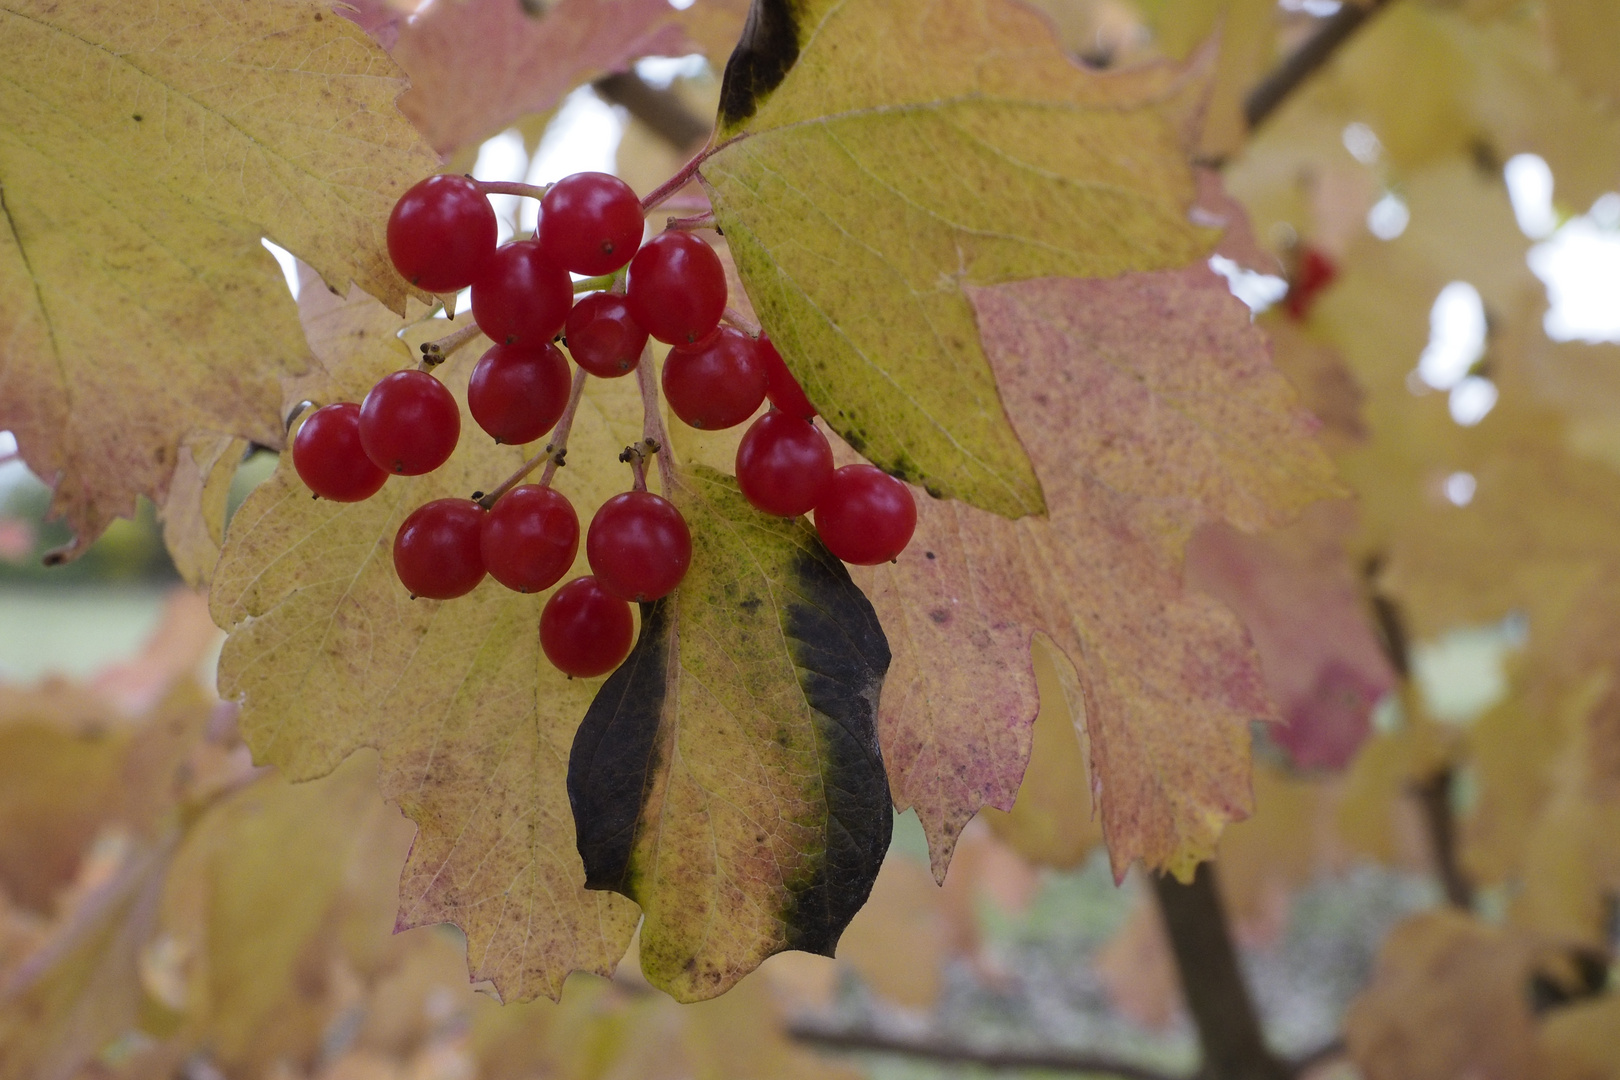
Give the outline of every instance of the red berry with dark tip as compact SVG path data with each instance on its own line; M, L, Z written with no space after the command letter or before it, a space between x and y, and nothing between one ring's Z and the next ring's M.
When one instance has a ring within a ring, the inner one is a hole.
M481 552L481 534L486 512L475 502L465 499L446 498L425 504L405 519L397 533L393 548L393 558L397 576L413 596L441 600L457 598L473 590L486 574Z
M628 184L613 175L597 172L576 173L555 183L542 198L538 240L551 257L568 271L588 275L604 275L622 268L637 252L644 230L644 215L638 198Z
M570 393L571 374L564 354L549 342L495 345L480 358L471 375L467 395L469 411L481 428L498 442L516 445L532 442L551 430L563 413Z
M673 504L652 492L632 491L613 496L598 509L587 532L586 549L591 569L605 590L627 601L646 602L656 600L675 590L684 576L691 561L691 538L685 519Z
M606 674L621 664L630 651L635 628L629 603L604 591L595 577L587 575L575 579L557 590L547 601L540 619L540 641L549 662L571 677L590 678Z
M833 455L828 441L811 421L773 409L753 422L739 444L736 456L736 476L741 490L750 503L764 512L784 517L795 517L807 513L816 507L829 487L834 470Z
M627 296L632 316L656 339L675 346L696 343L714 331L726 307L727 288L724 267L712 247L700 237L685 231L665 231L641 247L630 264Z
M735 426L754 414L765 398L766 374L758 359L758 342L732 327L723 328L695 346L672 348L665 360L662 377L663 391L672 411L688 425L707 430L717 430Z
M817 416L817 410L809 401L800 384L790 372L775 346L768 337L762 336L758 341L758 357L767 377L767 396L775 408L790 415L807 419Z
M536 345L552 341L564 324L573 300L573 286L567 271L547 256L535 241L512 242L498 249L472 284L471 302L473 317L484 334L497 343L519 343Z
M364 500L377 492L386 481L388 473L379 467L367 456L361 443L359 429L360 405L345 402L327 405L314 411L303 421L294 440L293 461L299 476L315 495L337 502L355 502Z
M393 265L407 280L434 294L454 292L471 285L496 251L498 228L494 210L473 180L457 175L434 175L413 186L396 202L386 226L387 245Z
M576 363L587 372L602 378L612 378L626 374L636 367L649 335L632 317L625 297L603 292L587 295L577 302L569 313L565 327L566 344Z
M837 469L814 512L814 523L821 540L832 553L845 562L860 565L873 565L895 559L910 541L916 522L916 506L910 490L901 482L870 465L852 464Z
M503 495L486 515L482 525L481 550L483 562L491 576L510 589L524 593L542 591L559 581L573 563L579 546L579 521L569 500L553 488L522 484Z
M458 442L460 427L460 410L450 392L434 376L420 370L402 370L384 377L371 390L360 407L359 433L366 455L380 468L399 475L420 475L436 469L448 459Z

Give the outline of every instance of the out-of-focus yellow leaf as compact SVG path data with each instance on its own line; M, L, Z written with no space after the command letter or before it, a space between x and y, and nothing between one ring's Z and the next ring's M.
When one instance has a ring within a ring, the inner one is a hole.
M226 436L191 436L184 441L166 499L160 511L165 544L181 577L192 586L207 586L222 547L228 497L236 470L248 445L247 440Z
M392 102L404 85L380 49L322 2L291 0L223 6L205 2L67 5L19 0L0 10L0 51L11 74L3 110L5 233L0 249L0 323L7 345L0 367L0 427L12 429L33 471L56 484L54 508L70 523L82 548L145 493L161 504L185 438L202 431L278 444L277 380L306 362L290 304L262 236L296 252L340 287L352 280L399 309L409 288L388 263L383 233L391 201L438 163Z

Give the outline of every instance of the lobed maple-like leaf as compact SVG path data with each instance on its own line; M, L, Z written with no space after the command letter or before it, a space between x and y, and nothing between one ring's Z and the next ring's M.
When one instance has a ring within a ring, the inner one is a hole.
M1196 528L1215 521L1250 530L1279 526L1310 501L1336 492L1331 465L1311 437L1313 424L1269 363L1264 337L1218 276L1199 268L1102 280L1044 279L970 291L1003 400L1048 496L1049 516L1010 522L958 504L920 500L918 534L895 565L872 572L874 600L896 653L879 720L896 805L916 807L930 841L936 877L942 877L956 835L982 804L1010 809L1029 749L1029 635L1048 634L1078 670L1095 799L1116 874L1135 860L1185 873L1210 853L1223 825L1248 812L1248 723L1274 716L1248 636L1225 607L1183 586L1182 551Z
M242 730L258 761L276 764L293 780L323 775L362 745L382 752L381 788L421 829L401 881L400 927L453 920L468 933L470 967L511 1001L558 993L570 969L612 972L636 923L633 906L612 895L586 892L564 785L569 743L599 682L568 679L541 658L537 629L543 595L518 595L490 580L456 602L411 600L395 576L390 553L395 532L406 514L431 499L490 489L523 460L522 448L496 446L469 422L452 461L428 477L394 478L367 503L341 504L311 499L285 455L276 473L250 496L233 520L211 593L216 620L230 632L220 663L221 693L242 700ZM301 297L313 350L329 364L318 377L299 383L299 394L322 401L358 399L379 377L410 362L397 317L358 290L341 300L307 283ZM639 402L629 381L593 380L575 424L573 451L555 484L585 516L624 485L616 450L638 437ZM465 382L481 347L474 343L438 369L464 406ZM428 320L412 341L450 328L444 320Z
M56 485L54 510L69 522L81 548L144 493L161 502L186 435L204 431L277 443L277 380L306 362L291 308L261 236L298 252L333 283L355 281L398 308L409 290L388 265L382 234L391 199L437 163L391 102L403 86L387 57L351 25L304 0L225 5L189 0L160 4L52 3L17 0L0 8L0 57L12 75L0 100L0 170L5 228L0 233L0 427L12 429L32 470Z
M669 495L693 530L692 564L676 593L644 608L641 633L632 654L602 687L575 736L568 786L589 886L623 892L642 907L641 961L648 980L683 1001L719 995L771 954L789 948L831 956L845 925L866 900L888 847L893 819L874 720L889 650L870 604L802 520L784 521L751 508L732 479L700 468L676 475Z
M721 97L719 145L700 173L753 304L785 359L831 427L873 463L932 492L1012 517L1040 512L1050 505L1009 419L975 325L970 288L1045 275L1097 277L1184 265L1205 253L1214 239L1186 219L1195 190L1177 119L1181 72L1162 66L1112 77L1087 72L1062 53L1041 15L1009 0L953 0L924 7L892 0L858 4L761 0L727 69Z

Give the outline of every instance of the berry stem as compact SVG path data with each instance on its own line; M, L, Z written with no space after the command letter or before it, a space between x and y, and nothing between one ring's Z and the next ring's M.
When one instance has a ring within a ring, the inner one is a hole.
M476 324L469 322L469 324L442 338L421 344L420 349L422 355L418 370L430 371L446 360L457 350L478 336L480 330Z
M484 195L502 194L539 199L545 195L551 185L531 185L519 182L473 181Z
M760 324L735 309L727 306L722 315L722 320L751 337L758 339L763 331Z
M666 219L665 230L691 231L716 228L715 218L712 210L688 217L670 217Z
M581 400L588 373L582 369L576 369L565 408L552 433L552 437L543 450L523 463L516 471L488 493L474 496L484 509L491 509L499 498L528 477L534 469L544 464L545 468L538 483L540 487L548 487L558 468L565 464L568 440L573 420Z
M709 157L738 139L748 137L743 133L716 145L711 143L697 154L670 178L640 201L644 212L650 211L668 200L698 174L699 169L704 161Z
M609 290L620 280L621 274L615 273L600 276L583 278L573 282L573 290L575 295L588 292Z
M673 466L667 447L668 443L660 409L657 383L650 343L644 349L636 371L639 389L643 400L644 414L643 444L651 447L657 454L661 489L666 498L671 497L675 480Z

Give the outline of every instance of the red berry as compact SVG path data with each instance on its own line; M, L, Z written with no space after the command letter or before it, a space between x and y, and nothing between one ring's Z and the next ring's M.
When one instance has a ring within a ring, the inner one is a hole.
M808 420L773 409L757 419L743 436L736 453L736 474L741 490L750 503L764 512L784 517L796 517L812 510L821 500L831 481L834 469L832 451L825 436Z
M817 411L807 398L801 386L791 373L773 343L765 335L758 340L758 357L767 377L767 396L774 407L790 415L808 419L817 415Z
M574 305L567 318L565 333L566 344L576 363L587 372L602 378L612 378L626 374L636 367L649 335L631 316L626 298L602 292L587 295Z
M496 250L483 271L472 284L471 302L473 316L480 329L494 342L534 344L552 341L564 324L573 299L572 283L567 271L546 256L536 242L531 240L508 244Z
M744 421L758 409L765 397L766 373L758 358L758 343L733 327L724 327L696 346L672 348L666 359L662 376L663 391L672 411L688 425L708 430L729 428Z
M538 241L555 262L572 272L588 275L604 275L617 270L632 259L641 241L644 229L644 214L638 198L628 184L614 176L594 171L570 175L554 184L542 199Z
M676 506L654 493L634 490L611 497L596 511L587 534L586 549L590 566L604 589L622 599L643 602L659 599L676 589L691 563L691 533Z
M428 177L408 190L394 206L387 224L387 245L394 266L407 280L431 293L450 293L471 285L495 251L498 231L495 211L472 179L448 174Z
M361 444L359 428L360 406L347 402L327 405L314 411L302 423L294 440L293 461L299 476L315 495L339 502L356 502L368 498L382 487L388 475L367 456Z
M571 677L589 678L605 674L618 666L630 652L634 630L632 614L628 603L603 591L595 577L587 575L575 579L562 587L549 598L542 612L540 624L540 638L543 651L554 666Z
M466 499L446 498L425 504L405 519L394 539L393 556L397 576L413 596L444 600L462 596L477 586L486 574L480 548L482 527L487 513L477 503Z
M714 331L726 307L727 288L723 265L714 250L701 238L685 231L667 231L653 238L637 252L630 265L627 297L632 316L654 337L668 344L681 345L698 342Z
M551 430L563 413L569 395L571 377L566 357L548 341L536 345L525 343L493 346L480 358L470 377L467 397L469 410L479 426L499 443L517 445L532 442Z
M1297 320L1305 318L1318 297L1337 277L1337 266L1329 256L1315 247L1306 246L1301 253L1297 269L1285 299L1285 309L1290 316Z
M401 475L420 475L436 469L449 458L459 439L460 413L456 401L442 383L423 370L402 370L384 377L370 390L360 408L359 436L367 456L382 469Z
M869 464L851 464L837 469L814 512L814 523L821 540L832 553L845 562L860 565L874 565L896 558L909 542L916 524L916 506L910 490L902 483Z
M490 574L503 585L518 592L539 592L556 583L571 566L578 551L579 525L575 510L565 497L550 487L523 485L510 490L498 500L482 522L481 557Z

